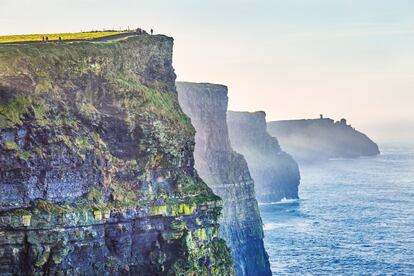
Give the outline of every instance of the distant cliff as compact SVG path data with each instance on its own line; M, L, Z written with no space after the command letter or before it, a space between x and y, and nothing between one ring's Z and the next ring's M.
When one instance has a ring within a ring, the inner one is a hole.
M294 158L303 162L311 162L317 160L325 160L331 158L353 158L363 156L372 156L380 153L377 145L367 136L348 125L345 119L337 122L328 118L322 118L320 119L298 120L275 121L268 123L268 132L279 140L281 145L286 151L294 156Z
M212 190L223 199L224 204L220 230L224 239L231 248L237 275L271 275L268 258L264 248L262 223L259 212L254 189L254 182L250 176L247 164L243 156L233 151L230 145L226 120L226 116L228 100L227 95L227 87L221 85L186 83L177 83L179 101L184 111L190 118L196 130L195 161L195 166L199 174Z
M105 42L41 43L0 46L0 275L231 275L233 271L231 252L219 235L218 219L222 205L221 201L198 176L194 168L193 152L195 131L188 118L179 107L172 64L173 39L165 36L136 35L125 39Z
M245 156L252 176L255 182L256 195L259 202L274 202L286 198L294 199L298 197L298 186L300 181L300 177L298 165L292 157L281 149L277 140L269 135L266 130L265 112L259 112L252 113L246 112L235 112L229 111L227 118L231 144L234 149Z

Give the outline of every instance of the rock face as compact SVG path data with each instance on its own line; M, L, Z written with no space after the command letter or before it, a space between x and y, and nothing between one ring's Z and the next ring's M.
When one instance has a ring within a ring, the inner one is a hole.
M271 137L266 130L265 112L259 112L252 113L246 112L236 112L228 111L227 118L231 144L234 149L245 156L252 176L255 182L256 195L259 202L275 202L284 199L294 199L298 198L298 188L300 180L300 175L298 166L295 160L288 154L282 151L276 138Z
M104 275L228 275L233 273L231 253L226 244L219 236L218 216L222 207L221 201L198 176L194 168L193 154L195 133L189 119L180 109L175 88L175 74L172 65L173 39L163 36L137 35L120 41L7 45L0 45L0 274L27 275L37 274Z
M282 146L286 151L294 156L294 158L302 162L310 162L320 160L325 160L331 158L353 158L363 156L372 156L380 153L377 145L369 138L364 134L356 130L346 123L345 118L338 122L328 118L323 118L319 119L299 120L276 121L268 123L268 130L271 135L278 138Z
M231 249L237 275L271 275L268 257L264 249L262 224L255 195L254 184L249 172L247 164L243 156L233 151L230 144L226 119L227 106L228 102L227 93L227 87L220 85L188 83L177 83L177 87L180 104L183 110L190 118L196 130L195 161L195 166L200 176L214 192L222 198L224 203L222 220L220 222L222 235Z

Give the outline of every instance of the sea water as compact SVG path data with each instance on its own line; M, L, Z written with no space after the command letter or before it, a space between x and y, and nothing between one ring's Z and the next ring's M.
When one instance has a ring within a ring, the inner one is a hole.
M315 165L301 166L300 201L283 201L279 203L260 205L265 234L265 245L270 259L273 275L414 275L414 147L385 145L381 147L382 155L370 158L332 160Z

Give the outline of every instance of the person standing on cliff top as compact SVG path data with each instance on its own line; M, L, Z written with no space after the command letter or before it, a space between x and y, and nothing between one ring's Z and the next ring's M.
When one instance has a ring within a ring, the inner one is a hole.
M151 35L153 35L153 31L154 32L152 28L150 31Z

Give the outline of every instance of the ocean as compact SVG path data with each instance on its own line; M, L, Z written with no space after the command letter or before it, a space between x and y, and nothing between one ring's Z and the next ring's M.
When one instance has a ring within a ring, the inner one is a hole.
M380 156L369 158L332 160L316 165L301 166L300 200L260 205L265 233L265 245L270 259L273 275L414 275L414 147L404 146L382 145Z

